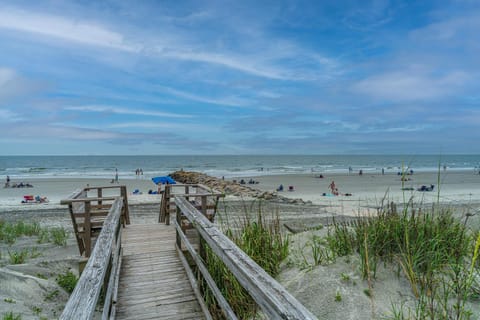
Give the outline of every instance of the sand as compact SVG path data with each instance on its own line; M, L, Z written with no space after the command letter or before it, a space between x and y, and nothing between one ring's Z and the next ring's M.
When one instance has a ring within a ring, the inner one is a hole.
M321 179L313 175L285 175L254 177L260 183L250 186L265 191L274 191L279 184L295 186L293 192L283 191L283 196L311 201L311 204L294 204L262 202L266 212L278 212L282 222L300 230L328 223L332 217L355 216L375 211L387 193L388 201L402 202L410 197L427 205L438 200L442 203L475 214L470 220L470 224L480 226L480 176L469 172L448 172L441 173L440 197L437 192L437 173L414 173L403 185L415 189L422 185L435 184L434 192L403 191L400 177L394 174L329 175ZM391 303L403 301L408 305L413 299L408 284L404 279L393 276L391 270L380 272L380 280L376 281L374 289L374 299L367 298L364 291L369 285L360 278L356 259L339 259L334 265L303 268L299 265L302 259L311 259L310 253L301 251L314 234L320 235L325 230L301 232L292 236L292 253L278 279L286 288L321 319L365 319L380 318L391 310ZM59 316L69 296L55 282L56 275L70 269L78 273L78 249L72 235L64 248L49 244L38 246L34 239L24 238L11 246L1 243L0 276L0 316L10 311L21 314L23 319L37 319L41 316L51 319ZM37 221L43 226L62 226L72 231L71 223L66 207L60 205L59 200L68 197L74 190L87 186L109 186L111 181L103 179L78 179L37 179L29 181L35 188L13 189L0 189L0 219L11 221ZM158 213L160 195L147 195L148 190L157 188L150 180L145 178L119 181L127 186L132 220L137 223L155 223ZM8 260L8 250L18 250L37 246L42 255L22 265L9 265ZM217 220L226 219L224 211L236 216L243 213L246 200L228 196L221 204ZM21 204L22 197L27 194L47 196L50 201L45 204ZM353 196L323 196L322 193L330 193L328 186L333 179L341 194L350 193ZM47 295L58 289L59 295L53 300L46 300ZM132 195L133 189L138 189L144 194ZM341 296L341 301L334 300L337 294Z
M396 174L364 174L360 176L356 174L349 175L345 174L326 175L322 178L318 178L318 174L298 175L277 175L258 177L253 178L260 183L252 186L265 191L274 191L282 183L286 191L289 186L293 186L295 191L291 192L287 191L278 192L283 196L293 198L301 198L306 201L310 201L314 204L328 206L328 211L344 215L353 215L373 213L378 206L382 203L383 199L388 202L404 203L411 198L417 203L429 204L438 202L454 206L472 206L472 210L478 210L477 204L480 203L480 176L470 171L447 171L441 173L440 178L436 172L426 173L417 173L407 176L408 181L401 182L401 177ZM334 181L341 195L332 197L329 184ZM416 190L423 185L428 186L435 185L433 192L421 192ZM411 188L414 190L402 190L402 188ZM342 194L353 194L349 197ZM323 193L328 194L323 197Z

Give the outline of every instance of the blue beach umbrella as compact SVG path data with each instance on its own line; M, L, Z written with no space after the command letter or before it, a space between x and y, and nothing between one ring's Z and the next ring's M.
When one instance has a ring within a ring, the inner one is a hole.
M153 183L157 185L160 184L176 184L175 180L174 180L169 176L158 176L160 177L156 177L152 178Z

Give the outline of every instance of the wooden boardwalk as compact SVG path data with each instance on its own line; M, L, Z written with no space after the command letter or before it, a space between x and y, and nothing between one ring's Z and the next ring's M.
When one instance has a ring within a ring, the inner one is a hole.
M127 225L122 234L123 258L118 291L116 319L206 319L197 300L175 248L175 230L173 226L161 224L135 225Z

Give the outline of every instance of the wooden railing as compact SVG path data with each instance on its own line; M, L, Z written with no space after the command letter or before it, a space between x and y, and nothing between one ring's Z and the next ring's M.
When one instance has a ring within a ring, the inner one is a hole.
M126 187L122 185L120 186L94 187L88 187L75 191L68 199L61 200L61 204L68 205L71 218L80 254L87 258L90 257L95 241L99 235L105 220L114 201L119 197L122 199L121 218L122 225L130 224L128 204ZM94 196L89 195L93 192Z
M309 311L247 255L241 250L183 196L177 195L174 200L178 209L175 223L177 238L177 249L195 291L200 296L198 283L191 268L186 259L182 250L182 244L191 256L198 270L213 293L223 313L227 319L238 319L228 303L221 293L211 276L200 254L194 248L185 235L182 220L187 219L192 226L197 230L199 235L242 285L270 319L318 319Z
M59 319L90 319L94 318L95 309L99 300L100 293L105 292L102 319L115 319L115 304L118 286L122 254L121 239L122 229L121 224L124 201L122 197L116 197L110 208L100 233L88 262L79 279L75 288Z
M221 193L211 189L204 185L200 184L166 184L161 192L162 194L162 198L159 217L159 222L169 225L170 223L170 214L174 214L176 212L176 208L174 198L178 196L188 197L187 198L194 206L208 217L212 222L216 212L217 204L219 198L225 195Z

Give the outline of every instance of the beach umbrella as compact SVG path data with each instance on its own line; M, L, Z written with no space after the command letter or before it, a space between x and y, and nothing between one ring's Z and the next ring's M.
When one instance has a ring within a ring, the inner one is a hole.
M152 178L153 183L157 185L160 184L176 184L175 180L174 180L169 176L158 176L160 177L156 177Z

